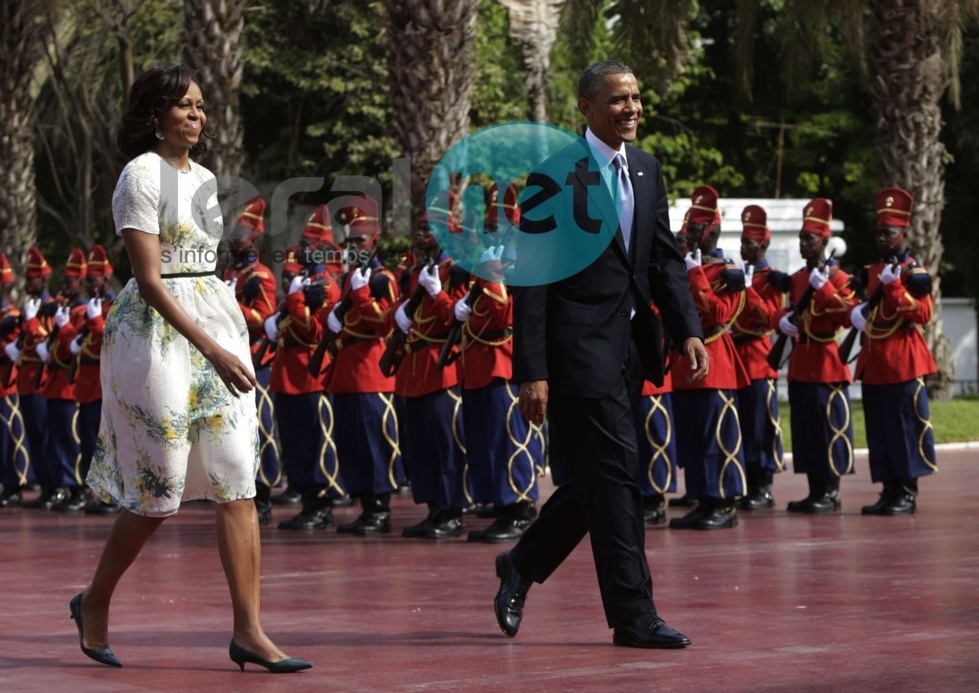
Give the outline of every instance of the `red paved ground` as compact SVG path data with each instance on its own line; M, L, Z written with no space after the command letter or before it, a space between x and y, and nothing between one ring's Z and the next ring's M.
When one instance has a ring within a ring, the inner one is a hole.
M693 638L693 646L681 651L643 651L614 647L605 625L586 541L546 585L532 588L519 637L509 640L498 631L491 605L498 582L493 573L493 558L500 548L454 540L438 544L398 537L401 528L423 516L406 497L395 501L395 535L360 540L328 532L297 534L264 529L263 595L266 630L291 654L314 661L313 671L276 677L249 666L243 675L227 657L231 610L214 542L212 507L192 503L164 525L122 582L113 604L111 644L126 667L112 671L82 656L67 601L89 578L112 520L17 509L0 511L0 546L3 605L0 609L0 691L240 691L319 690L350 691L766 691L974 691L979 689L979 502L979 450L940 452L941 474L923 481L918 515L898 518L860 517L859 507L876 499L864 458L858 458L858 475L844 480L842 513L815 517L787 515L785 502L804 495L804 478L785 473L775 480L779 510L743 515L738 529L709 533L650 528L647 543L658 608L667 621ZM353 508L336 512L341 522L357 514ZM289 515L277 507L277 521Z

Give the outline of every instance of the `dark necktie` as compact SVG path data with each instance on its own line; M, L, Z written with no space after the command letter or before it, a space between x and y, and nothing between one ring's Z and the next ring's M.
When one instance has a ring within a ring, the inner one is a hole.
M616 191L617 195L617 203L620 225L626 250L629 251L634 213L634 193L622 154L616 154L613 163L616 169L617 181Z

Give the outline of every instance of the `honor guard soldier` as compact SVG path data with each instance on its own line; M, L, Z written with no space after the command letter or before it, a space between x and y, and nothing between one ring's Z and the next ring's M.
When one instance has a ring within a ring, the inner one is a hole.
M433 236L430 225L441 225L451 233L457 229L452 216L452 201L440 196L420 218L413 233L414 248L419 261L407 272L402 299L393 309L396 328L406 335L403 360L397 370L395 390L405 398L406 427L410 432L410 445L405 463L411 480L412 495L416 504L427 504L429 512L424 521L403 529L403 536L439 539L459 536L463 529L463 509L470 504L466 489L462 402L457 367L439 368L437 363L439 352L455 320L454 303L466 293L465 278Z
M71 343L84 325L86 318L87 302L84 297L84 283L87 272L87 263L84 251L79 248L72 248L67 261L58 298L58 307L54 317L54 327L36 348L46 374L40 392L47 401L47 429L45 463L51 466L55 486L69 489L66 497L52 505L51 509L62 511L74 511L83 509L87 500L84 493L84 481L87 470L83 470L78 425L78 405L75 399L74 385L69 378L69 369L74 359L70 349Z
M931 319L933 304L931 276L909 255L907 234L914 201L909 192L897 187L883 189L876 198L877 216L877 246L881 260L865 268L861 274L861 282L870 298L849 313L854 328L863 331L863 345L857 361L856 377L861 379L872 481L884 485L878 503L861 508L864 515L901 515L915 512L919 477L938 471L925 377L936 372L936 366L922 335L922 329Z
M54 317L58 305L48 292L48 282L52 271L41 251L36 247L31 247L28 252L28 260L25 272L27 298L22 311L22 349L19 354L17 376L17 386L27 437L28 451L32 461L31 470L35 480L41 487L41 493L37 498L24 503L24 507L49 509L69 495L67 489L55 485L55 471L46 459L46 443L48 430L47 403L41 392L38 370L43 369L43 364L38 355L37 347L46 340L49 333L54 327Z
M256 480L255 502L260 525L268 525L272 522L271 489L278 485L281 477L278 444L276 438L273 397L269 387L273 354L262 348L265 321L276 312L276 282L274 274L260 259L260 250L264 233L264 215L266 204L263 198L257 197L249 201L231 232L229 245L234 257L234 264L226 270L224 280L233 290L247 327L256 379L255 397L259 422L259 454L260 463Z
M18 342L21 332L21 312L10 300L9 293L16 281L7 255L0 251L0 345L3 349L0 354L0 433L0 508L18 506L22 501L22 489L27 484L30 459L28 454L24 422L20 411L16 380L17 376L16 361L19 354Z
M788 503L789 512L819 513L840 509L839 488L842 475L853 473L853 430L849 396L850 370L840 359L836 340L839 330L849 324L849 312L858 301L850 285L850 276L837 267L835 259L827 258L827 246L830 239L831 203L824 198L816 198L806 205L800 235L800 253L807 265L790 276L773 274L771 281L778 289L788 292L790 308L779 316L778 331L794 340L788 368L788 380L794 473L808 475L809 493L806 498Z
M398 288L394 275L381 264L374 251L380 233L379 212L376 200L364 197L354 206L341 209L336 216L347 228L347 256L352 268L341 278L343 299L329 313L326 337L336 355L327 377L327 390L333 397L336 444L345 488L352 497L359 498L362 512L354 521L339 525L336 530L342 534L366 535L391 532L390 496L404 480L398 436L398 422L394 406L394 378L381 373L380 360L385 350L385 340L392 328L390 308L398 299Z
M85 320L79 330L74 323L61 329L66 339L75 335L68 344L73 361L69 367L68 378L74 385L75 400L78 405L78 430L81 459L81 478L86 479L90 467L101 422L102 393L101 382L101 352L106 316L116 296L110 291L107 283L113 275L113 270L103 246L96 244L91 247L88 254L85 279L87 292L89 296L85 312ZM119 512L121 508L116 504L103 502L95 498L89 498L83 507L86 514L106 515ZM64 509L73 510L77 508L77 502Z
M723 256L717 245L721 228L718 210L718 194L712 187L704 185L694 190L687 225L687 252L685 259L690 288L704 330L705 344L710 360L710 369L705 379L693 381L690 361L674 346L670 356L673 367L673 402L677 432L677 452L684 465L686 493L699 504L683 517L671 519L670 528L708 530L730 528L737 525L736 506L746 487L740 429L736 405L736 391L748 385L748 378L727 329L742 311L745 301L745 281L742 269Z
M684 256L688 252L687 243L687 228L691 210L688 208L684 215L682 225L675 235L676 245L680 255ZM685 491L684 496L669 498L668 507L680 507L693 508L699 503ZM683 460L675 456L675 442L674 444L674 455L675 465L677 469L683 468ZM670 378L669 382L670 392L672 392L672 377L668 371L664 376L664 389L667 385L666 378ZM643 393L650 391L655 387L647 381L643 388ZM671 490L675 491L676 484L674 479ZM647 507L645 516L649 517L649 511ZM670 400L672 408L672 395ZM667 354L666 360L670 359Z
M768 362L776 318L784 307L784 294L770 284L769 280L772 270L765 257L771 238L765 209L757 205L749 205L742 211L741 257L745 264L746 292L745 306L732 325L732 337L739 356L748 373L750 384L738 391L738 408L748 488L740 503L740 509L753 510L774 507L772 484L774 475L784 470L783 451L777 392L778 373Z
M308 370L309 359L322 337L323 327L316 313L331 306L339 299L339 289L320 261L332 241L326 205L322 205L315 210L301 236L299 259L304 268L291 281L284 303L278 312L265 321L265 331L268 338L277 344L275 360L272 365L270 387L275 394L275 416L280 440L283 466L290 479L290 487L301 495L302 509L294 518L278 523L281 530L324 529L331 524L333 499L345 495L340 483L336 450L332 437L333 424L331 403L325 392L324 376L313 377Z
M454 304L454 316L461 328L460 360L462 371L464 422L468 475L476 504L492 503L495 520L487 529L469 532L468 541L493 543L514 541L520 538L536 515L536 505L539 495L536 470L544 463L541 437L520 413L517 405L519 388L511 383L513 299L508 291L504 275L505 248L503 243L489 246L481 255L467 293ZM500 238L520 222L516 188L507 186L501 202L495 183L487 192L483 228L486 238ZM506 229L499 229L500 208L504 213ZM446 367L451 368L452 357L447 354Z

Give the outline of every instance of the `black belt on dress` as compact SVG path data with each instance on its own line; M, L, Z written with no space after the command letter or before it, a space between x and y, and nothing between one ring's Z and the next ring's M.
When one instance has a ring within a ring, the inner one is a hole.
M160 275L161 279L187 278L211 276L216 276L213 270L211 271L196 272L176 273L165 273Z

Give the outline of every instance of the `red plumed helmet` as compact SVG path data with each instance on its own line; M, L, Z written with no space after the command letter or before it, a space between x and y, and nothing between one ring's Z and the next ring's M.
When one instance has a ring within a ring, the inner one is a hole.
M898 187L891 187L881 190L876 199L877 227L909 227L914 202L914 197L907 191Z

